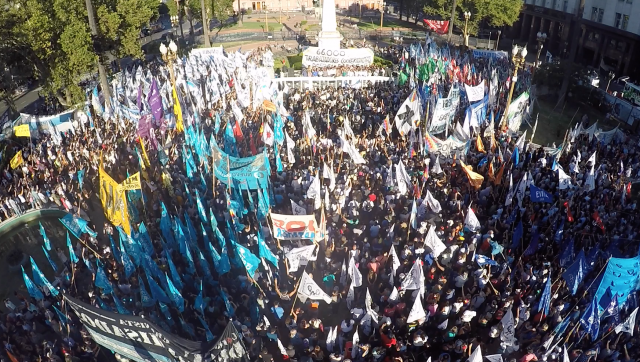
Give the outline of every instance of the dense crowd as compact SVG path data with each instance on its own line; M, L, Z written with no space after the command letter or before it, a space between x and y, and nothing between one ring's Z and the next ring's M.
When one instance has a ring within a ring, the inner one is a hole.
M231 140L240 158L258 154L265 148L271 163L269 190L238 191L212 176L211 164L197 161L194 175L184 150L192 144L185 132L163 131L159 141L139 137L133 120L106 121L93 112L95 124L58 137L43 136L22 148L24 163L19 168L3 170L1 215L8 218L29 208L53 202L76 214L80 209L96 214L99 165L119 183L138 170L143 174L142 190L129 195L132 230L149 238L151 249L145 250L162 272L170 274L187 306L180 313L174 304L155 301L154 276L135 259L144 257L115 246L119 230L108 222L102 227L90 226L99 233L96 239L85 234L73 252L83 260L74 264L67 250L58 249L55 282L61 290L101 309L143 316L168 332L192 340L212 340L230 323L236 324L251 360L298 361L478 361L476 351L490 356L490 362L552 360L587 362L627 362L640 358L637 333L611 333L637 306L635 294L613 314L603 314L600 329L593 337L580 321L591 303L593 286L610 256L635 257L638 249L636 203L626 190L632 177L640 173L640 161L636 144L627 138L604 141L580 131L588 127L588 119L568 137L560 153L534 146L505 128L488 121L475 130L465 150L445 154L435 152L418 133L421 122L410 136L385 127L386 117L393 119L411 92L412 82L350 87L280 90L287 147L275 153L273 140L266 130L272 114L263 108L246 107L242 123L226 102L218 101L189 126L226 146ZM1 338L10 361L95 361L98 348L71 310L43 288L43 299L19 292L7 300ZM295 208L326 222L326 233L322 241L273 239L270 223L259 215L261 197L273 213L292 215ZM455 51L454 59L467 59L476 72L465 81L477 84L495 67L502 67L495 113L505 109L509 61L492 62ZM577 253L564 260L567 243L587 254L588 267L577 291L562 277ZM278 261L275 266L264 261L254 276L237 259L236 243L261 256L260 243L265 242ZM303 273L312 278L332 302L299 299L297 292ZM396 71L416 67L419 60L401 48L385 51ZM292 267L287 256L293 249L315 244L314 257L304 266ZM445 94L458 77L446 72L436 78L434 94ZM232 263L227 271L209 257L208 244ZM547 191L553 202L532 202L531 185ZM169 213L174 219L172 244L161 225ZM134 273L126 271L124 259L127 252L137 266ZM528 73L516 85L516 94L528 88ZM344 143L353 145L364 162L357 162ZM322 196L309 192L319 176ZM185 238L195 263L186 256L180 238ZM101 267L113 291L108 292L99 276ZM209 223L203 221L199 203L212 217ZM570 177L569 186L558 175L558 167ZM226 244L209 241L219 231ZM175 230L178 223L191 235L186 237ZM470 182L476 173L485 177L478 183ZM84 170L84 183L78 183L78 170ZM592 216L597 210L600 219L594 223ZM309 138L310 126L318 133Z

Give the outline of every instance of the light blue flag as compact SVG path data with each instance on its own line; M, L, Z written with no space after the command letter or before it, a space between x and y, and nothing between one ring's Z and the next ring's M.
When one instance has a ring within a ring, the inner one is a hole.
M169 215L163 202L161 202L162 213L160 223L161 232L164 239L171 245L176 245L172 231L172 226L171 219Z
M280 114L276 114L273 116L274 124L274 139L277 143L278 145L282 145L284 141L284 131L283 133L284 124L283 122Z
M142 222L139 226L137 236L137 240L140 245L141 245L144 252L149 255L153 255L155 252L153 245L145 224Z
M182 317L179 318L181 325L182 329L187 333L194 339L196 338L195 333L193 328L184 321Z
M587 271L587 264L583 249L581 250L577 257L575 262L570 266L567 269L562 275L563 279L565 279L567 286L571 292L572 295L575 295L577 291L579 286L583 279Z
M173 326L175 325L168 307L165 303L160 302L159 304L161 312L162 312L165 317L165 321L166 321L168 325Z
M222 259L221 257L212 245L213 244L209 243L208 246L213 262L215 268L218 274L218 275L222 275L230 271L230 265L228 262L225 264Z
M194 226L187 212L185 210L184 215L185 219L185 223L187 227L188 236L188 240L192 248L197 249L198 247L197 235L198 235Z
M120 246L121 250L119 254L120 254L120 261L121 265L123 265L125 271L125 275L127 279L135 272L135 267L128 254L126 250L123 246L123 242L121 237L120 242Z
M54 304L53 307L56 313L58 318L62 324L66 326L68 324L68 320L67 316L60 311Z
M77 175L79 187L81 190L83 186L84 176L85 170L83 169L77 171Z
M410 217L410 224L413 229L417 229L417 210L415 198L412 205L412 207Z
M101 266L97 266L96 270L97 269L94 283L96 284L94 285L104 290L104 294L109 294L113 293L113 288L111 283L108 279L102 267Z
M178 290L174 285L171 280L166 273L165 276L167 281L169 292L169 296L180 313L184 312L184 299Z
M236 253L242 262L244 266L248 273L249 277L253 278L254 275L260 263L259 258L254 255L250 250L240 244L234 243L236 248Z
M44 298L43 294L31 280L25 272L23 267L21 266L24 282L28 291L29 295L37 300L43 300Z
M265 198L263 193L259 188L257 192L258 198L258 206L256 214L258 221L264 221L269 212L269 209L268 204L265 200Z
M49 251L51 251L51 246L50 241L46 234L45 230L40 222L39 221L40 230L40 234L42 235L46 249Z
M174 230L175 238L178 243L179 248L180 252L183 256L185 255L187 246L187 242L186 237L184 231L185 228L182 223L179 217L177 216L173 218L174 224Z
M42 246L42 249L51 266L55 273L59 272L58 271L57 265L55 263L51 258L49 254L45 248L46 247Z
M548 277L546 282L545 287L538 306L538 312L542 312L543 316L547 316L549 311L550 304L551 298L551 279L552 278Z
M194 202L189 189L186 183L184 183L185 193L187 196L188 200L190 204L194 204L192 203Z
M200 250L198 250L198 252L199 264L205 277L206 277L207 281L211 283L215 281L213 279L211 273L211 272L209 268L208 263L204 256Z
M95 271L89 260L86 258L84 252L81 256L83 260L84 263L89 270L92 274L93 275L95 275Z
M187 157L187 153L185 148L183 144L182 156L183 162L185 166L186 170L187 177L190 179L192 179L195 171L192 167Z
M215 117L214 132L211 136L210 143L213 142L214 136L214 134L217 135L218 131L219 132L221 121L219 113L216 113Z
M206 193L207 187L207 183L202 173L199 174L201 183L202 191ZM206 162L202 164L204 164L206 168L206 174L209 174L207 163Z
M146 254L143 254L142 266L146 273L160 280L160 284L163 288L167 289L166 281L164 277L164 273L160 269L150 256Z
M170 299L169 299L164 291L160 287L153 278L148 275L150 274L146 274L147 279L149 286L151 294L153 297L153 299L160 303L164 302L165 303L170 303Z
M119 314L130 315L132 315L131 314L122 303L120 299L118 298L116 294L112 292L111 296L114 301L117 310Z
M141 303L143 307L150 307L154 306L156 301L152 297L146 289L143 280L139 280L140 291Z
M202 281L201 279L199 286L199 293L195 300L194 307L194 308L202 314L204 314L204 305L203 294Z
M203 223L208 223L208 222L204 208L200 198L198 190L196 188L196 198L197 206L200 218Z
M198 317L201 323L205 329L207 342L208 341L212 341L214 338L214 337L209 328L207 324L204 320L199 314Z
M211 225L212 229L213 229L217 228L218 224L212 209L210 207L210 217Z
M584 327L586 333L590 335L592 340L595 341L598 335L600 324L598 305L595 297L591 303L589 307L585 311L585 312L580 320L580 324Z
M70 238L68 230L66 234L67 246L69 251L70 257L70 259L73 264L78 263L79 260L75 254Z
M68 230L72 232L72 234L78 238L84 233L88 233L92 237L96 237L97 233L90 229L88 225L87 221L77 216L70 214L66 214L64 217L59 219L59 220Z
M176 267L172 260L170 253L169 253L165 251L166 259L167 257L167 262L169 266L171 277L175 285L181 290L185 287L181 279Z
M224 138L224 150L228 155L236 157L238 156L238 153L236 144L236 140L233 132L233 128L230 121L228 121L225 129Z
M559 260L561 267L566 268L573 259L574 253L574 239L572 238L560 256L560 260Z
M117 227L118 232L119 230L121 253L123 254L127 252L131 259L136 266L141 266L141 255L143 254L140 246L137 242L127 235L121 227Z
M259 226L257 236L259 248L259 256L270 262L277 268L278 268L278 260L276 256L275 256L266 244Z
M113 256L116 262L120 262L121 261L120 250L117 248L116 247L113 239L111 235L109 235L110 242L112 253Z
M278 146L274 147L276 166L276 171L278 172L282 172L283 170L283 166L278 149Z
M186 252L185 254L186 258L185 258L188 262L188 266L187 271L190 275L194 275L196 272L195 266L192 254L189 247L186 248Z
M105 303L104 302L100 297L96 295L97 296L95 296L99 306L99 308L103 310L112 312L113 311L112 308Z
M221 295L225 304L225 306L227 311L227 315L228 317L232 317L234 315L235 311L232 305L229 301L227 296L223 289L220 289Z

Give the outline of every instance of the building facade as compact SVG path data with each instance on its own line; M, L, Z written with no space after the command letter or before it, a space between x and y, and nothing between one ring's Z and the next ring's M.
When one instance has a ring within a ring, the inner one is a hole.
M537 32L543 32L548 35L543 49L550 52L553 57L568 58L570 54L572 29L578 28L578 46L574 61L592 67L601 72L613 71L616 77L626 75L640 80L640 66L636 60L640 52L640 0L583 0L584 6L582 18L578 18L581 0L524 0L524 6L518 21L511 28L511 37L517 42L526 42L532 47L537 46Z
M290 12L306 10L313 10L314 7L321 7L321 0L274 0L258 1L240 0L239 4L242 10L278 12L281 10L284 12ZM336 8L340 9L356 11L358 6L362 6L362 11L379 9L381 1L373 0L335 0ZM234 10L238 10L238 1L234 0Z

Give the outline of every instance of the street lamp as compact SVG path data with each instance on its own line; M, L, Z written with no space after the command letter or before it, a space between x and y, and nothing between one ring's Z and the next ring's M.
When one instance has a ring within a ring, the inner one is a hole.
M501 33L501 30L498 30L498 35L497 40L495 46L495 50L498 50Z
M384 13L384 9L386 5L386 2L382 1L381 3L379 0L378 5L379 3L380 17L380 30L382 33L383 25Z
M178 48L175 42L171 40L167 47L164 43L161 43L160 48L161 55L163 60L167 65L169 69L172 86L176 87L175 86L175 78L174 71L173 67L174 63L178 56Z
M471 14L469 11L465 11L464 14L465 21L464 32L464 44L468 49L468 22L471 16Z
M608 74L608 81L607 86L605 92L609 93L608 92L608 89L610 85L610 83L615 77L615 75L611 70Z
M543 48L544 42L545 42L547 38L547 34L543 32L539 32L536 34L537 38L537 43L538 43L537 47L537 51L535 65L533 69L532 75L532 79L534 76L538 66L539 58L541 54Z
M510 89L504 114L501 122L501 126L506 123L509 111L510 104L512 99L513 93L517 79L518 69L524 66L527 53L526 47L519 48L516 44L512 49L512 59L514 66L513 75L511 80Z

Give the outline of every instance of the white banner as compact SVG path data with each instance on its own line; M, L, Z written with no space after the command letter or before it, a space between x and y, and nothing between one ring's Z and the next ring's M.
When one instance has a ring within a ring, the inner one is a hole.
M349 49L338 49L334 50L330 49L323 49L316 47L310 47L303 51L302 65L306 66L321 67L348 65L356 65L364 66L373 64L374 55L373 51L367 48Z
M320 231L317 225L314 215L285 215L270 213L273 224L273 234L275 238L284 240L305 239L309 239L314 240L316 236Z
M508 128L513 132L518 132L519 129L522 122L522 118L525 112L529 98L529 93L524 91L518 98L511 102L509 106L509 111L507 115Z
M324 292L315 282L314 280L310 278L305 271L302 276L298 290L298 297L304 304L307 299L316 300L324 300L327 304L331 303L331 297Z
M474 58L483 58L502 59L508 59L508 53L504 51L479 50L473 50L473 54Z
M292 200L289 201L291 201L292 211L294 215L306 215L306 210L304 207L300 206L297 204Z
M450 89L448 98L438 98L434 111L429 129L429 133L432 135L438 134L444 132L453 118L459 102L459 89L454 85Z
M482 82L482 83L476 86L472 86L472 87L465 84L465 88L466 92L469 102L470 103L476 102L483 99L484 97L484 82Z
M310 260L313 261L317 259L317 255L314 255L315 245L306 246L297 248L291 250L285 255L289 263L289 272L296 272L301 264L305 266Z

